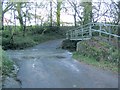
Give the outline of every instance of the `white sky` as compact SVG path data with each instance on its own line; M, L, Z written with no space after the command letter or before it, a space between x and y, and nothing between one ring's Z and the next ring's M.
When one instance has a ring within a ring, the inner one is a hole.
M61 20L62 22L72 22L73 23L74 22L74 17L72 15L69 15L63 12L61 12ZM46 10L45 9L39 9L39 10L37 10L38 13L37 13L39 15L45 16L45 13L48 13L48 12L46 12ZM11 16L9 11L9 12L5 14L5 18L10 19L12 18L12 20L14 22L14 18L12 16L15 16L13 15ZM102 2L107 2L107 3L110 2L111 0L101 0ZM92 0L93 2L97 2L100 1L100 0ZM39 2L43 0L34 0L34 1ZM103 21L105 18L104 17L101 18L101 21ZM17 19L16 21L18 25L19 22ZM83 1L90 1L90 0L83 0ZM116 1L119 1L119 0L112 0L116 2ZM31 11L34 12L34 9ZM34 23L34 20L31 22ZM15 1L19 1L19 0L15 0ZM29 0L29 1L33 1L33 0ZM103 11L105 8L103 7ZM53 1L56 1L56 0L53 0ZM53 19L56 19L55 17ZM22 0L20 0L21 2ZM23 0L24 2L25 0ZM49 7L47 7L48 9ZM38 21L40 23L40 21ZM9 24L11 24L10 22ZM48 0L45 0L48 1ZM81 0L82 1L82 0ZM53 6L54 7L54 6ZM47 18L47 17L46 17ZM109 18L108 18L109 19Z

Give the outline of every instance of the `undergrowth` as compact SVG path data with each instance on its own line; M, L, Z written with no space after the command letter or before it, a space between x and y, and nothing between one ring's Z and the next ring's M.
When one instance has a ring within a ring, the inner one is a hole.
M97 60L93 57L87 57L83 55L78 52L74 52L73 54L73 58L81 62L85 62L84 63L98 67L99 67L106 70L107 69L108 70L112 70L114 72L118 72L118 66L114 64L107 61L99 61L101 62L95 61Z
M77 44L77 52L74 52L73 57L76 59L87 63L90 64L100 67L109 69L117 72L118 70L119 59L119 55L118 51L119 51L117 47L113 46L108 43L98 40L97 40L94 38L90 39L92 40L82 41L78 43L80 44Z
M47 27L40 27L36 26L38 27L27 27L26 31L25 36L23 36L23 32L19 30L15 31L14 29L12 32L9 30L3 30L2 33L2 47L4 50L9 49L22 49L33 46L42 42L44 42L50 40L57 39L65 37L64 36L61 31L57 30L57 27L51 27L53 28Z

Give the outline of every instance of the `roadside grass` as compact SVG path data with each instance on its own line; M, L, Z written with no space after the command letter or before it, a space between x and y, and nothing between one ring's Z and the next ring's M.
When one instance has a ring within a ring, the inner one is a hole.
M84 63L98 67L99 67L106 70L112 70L114 72L118 72L118 66L117 66L113 63L103 60L104 61L97 61L94 57L90 57L86 56L83 55L78 52L73 52L73 58L81 62L85 62Z
M7 54L6 56L4 51L4 55L2 57L2 74L3 76L8 75L10 74L8 73L12 73L10 72L14 69L13 64L14 64L12 60L9 60L8 56L7 58Z
M14 62L8 58L5 52L5 51L2 50L1 45L0 47L0 57L1 55L0 59L1 57L0 62L0 66L2 73L3 77L7 75L9 75L10 72L14 69L13 66Z

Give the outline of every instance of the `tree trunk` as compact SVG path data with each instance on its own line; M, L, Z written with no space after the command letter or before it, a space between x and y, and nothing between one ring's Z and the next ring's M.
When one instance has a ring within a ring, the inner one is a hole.
M0 1L0 9L1 7L0 13L1 17L0 18L1 20L0 27L3 31L4 29L4 23L3 25L4 21L4 17L3 8L3 3L4 2Z
M1 23L1 27L3 31L4 29L4 23L3 25L4 21L4 14L2 13Z
M62 1L61 3L59 0L57 0L57 25L59 28L60 24L60 17L61 5Z
M37 1L36 3L35 8L35 27L36 25L36 17L37 15L36 16L37 9L36 5L37 7Z
M76 20L77 22L76 18L76 14L77 10L76 9L76 5L74 3L74 12L75 10L74 15L74 23L76 28L77 25Z
M75 28L77 26L76 23L76 14L74 14L74 22Z
M15 29L14 29L16 32L16 19L15 10L14 13L14 17Z
M52 28L52 1L50 1L50 25Z
M120 37L120 24L117 25L119 25L118 28L118 34ZM120 38L118 38L119 40L120 42Z
M23 36L27 35L26 34L26 21L28 10L26 6L26 2L25 4L26 10L25 19L23 32Z
M92 22L92 2L85 2L83 3L84 5L84 16L83 19L84 17L83 25L88 23Z
M22 3L21 2L17 2L17 6L18 18L20 23L21 31L23 31L23 36L25 36L24 29L24 25L22 16L21 11L21 7Z
M21 28L22 32L23 30L23 25L24 27L23 20L21 13L18 11L19 19L20 24Z

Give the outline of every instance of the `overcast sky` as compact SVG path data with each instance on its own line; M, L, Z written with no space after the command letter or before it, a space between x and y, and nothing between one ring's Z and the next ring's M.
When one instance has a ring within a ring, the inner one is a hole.
M73 24L74 20L74 17L71 15L66 14L68 13L61 12L61 21L64 22L72 22ZM43 16L45 16L45 12L47 15L48 11L47 13L46 9L37 9L37 14ZM13 15L14 17L13 12L11 17L10 12L9 12L5 14L5 18L10 19L12 19L13 23L14 21ZM102 0L100 1L109 3L112 1L110 0ZM44 0L35 0L33 1L39 2ZM92 0L93 2L97 2L101 0ZM103 21L104 19L104 17L102 17L100 21ZM91 1L89 0L80 0L85 2L86 1ZM16 19L17 25L19 23L18 19L17 21ZM101 10L105 10L104 6L102 6L103 9ZM116 2L119 0L112 0ZM33 8L31 12L34 12L34 10ZM33 19L32 24L34 24L34 20ZM40 22L38 19L38 24L40 24ZM33 0L29 0L31 3ZM72 13L71 9L69 12ZM54 16L53 19L56 19ZM19 1L19 0L15 0L15 1ZM43 1L47 1L49 0L45 0ZM26 0L23 0L24 2ZM55 2L57 1L55 0L54 0ZM47 16L46 19L47 21ZM22 1L22 0L20 0L21 1ZM54 6L53 5L53 7L54 7ZM49 7L48 6L48 8L49 8ZM17 14L17 13L16 12L16 14ZM10 22L10 24L11 24L11 23Z

